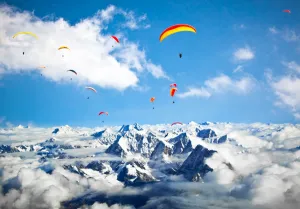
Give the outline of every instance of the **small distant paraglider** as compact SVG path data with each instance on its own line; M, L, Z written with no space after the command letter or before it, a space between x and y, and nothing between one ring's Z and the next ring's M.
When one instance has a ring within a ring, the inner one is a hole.
M172 83L170 86L171 88L175 87L176 89L177 85L176 83Z
M38 39L38 36L35 34L31 32L21 31L23 32L18 32L13 35L13 39L14 38L22 34L25 35L29 35L37 39ZM26 52L21 53L24 55L25 53Z
M283 11L283 12L288 13L290 14L291 12L291 10L286 9L284 10Z
M184 125L180 122L175 122L171 124L171 126L179 124L180 125Z
M57 49L59 50L66 49L70 50L71 49L67 46L61 46ZM61 56L64 57L64 55Z
M98 116L99 114L99 116L103 114L107 115L108 117L109 113L108 112L104 112L102 111L100 112L99 112ZM103 120L102 122L104 122Z
M75 74L76 76L77 74L77 72L71 69L66 71L68 72L69 71ZM69 79L72 80L72 79L73 78Z
M92 87L84 87L88 90L90 90L96 93L98 92ZM89 98L90 97L86 98L89 99Z
M115 36L110 36L118 43L120 43L118 38ZM113 46L112 45L112 47L113 47Z
M151 103L154 103L155 99L155 97L151 97L150 100ZM154 105L153 108L154 110Z
M177 90L178 89L174 87L170 89L170 96L173 97L174 97L175 94ZM175 103L174 99L173 102L174 103Z
M182 58L182 53L179 53L179 57Z

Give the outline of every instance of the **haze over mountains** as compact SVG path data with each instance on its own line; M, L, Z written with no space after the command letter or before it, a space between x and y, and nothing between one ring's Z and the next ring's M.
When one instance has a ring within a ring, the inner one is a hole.
M170 124L146 125L133 124L113 127L83 128L66 126L46 128L20 126L0 129L0 141L1 195L0 202L1 208L141 208L277 208L298 209L300 205L299 197L300 193L300 125L284 124L247 124L213 123L207 122L201 123L191 122L188 124L171 126Z

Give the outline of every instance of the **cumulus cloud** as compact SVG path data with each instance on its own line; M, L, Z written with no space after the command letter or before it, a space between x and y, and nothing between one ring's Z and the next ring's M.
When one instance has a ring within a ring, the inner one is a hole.
M45 78L58 82L63 81L68 83L68 75L66 70L71 69L77 70L78 76L72 80L80 85L88 84L99 86L103 88L113 88L119 90L123 90L129 87L135 87L139 84L139 73L148 72L156 78L167 78L167 77L161 66L153 64L147 57L145 51L140 49L138 45L130 41L121 33L116 34L122 43L116 44L110 35L106 35L107 25L111 23L115 15L122 15L125 19L124 27L135 29L142 27L143 23L146 19L146 14L138 17L131 11L125 11L114 6L109 6L105 9L99 10L96 14L77 23L72 25L62 18L58 18L54 20L47 20L39 18L28 12L15 9L6 5L0 5L0 17L1 21L0 30L0 38L1 42L0 49L0 71L2 75L24 71L40 71ZM13 39L12 35L20 31L31 31L38 35L39 39L37 40L30 36L20 35ZM67 45L72 50L56 50L60 45ZM38 66L46 66L45 70ZM21 54L25 51L25 55Z
M255 55L253 51L252 51L250 47L246 46L245 48L240 48L236 50L233 54L235 60L240 61L246 61L254 59Z
M190 87L187 92L177 94L177 95L179 98L194 97L205 97L207 98L211 96L211 95L206 89L202 88L194 88Z
M179 98L196 97L204 97L209 98L212 94L217 93L232 92L240 94L246 94L248 93L254 88L255 84L255 80L249 76L246 76L235 80L226 75L222 74L221 75L207 80L204 83L204 87L198 88L194 88L190 87L187 92L181 93L176 94Z
M283 65L287 67L287 68L297 72L300 73L300 65L294 61L290 61L292 62L282 62Z
M293 71L289 74L285 75L274 78L271 71L265 72L265 75L270 86L274 92L274 93L277 97L277 100L275 101L275 105L281 107L285 107L289 108L297 120L298 118L299 120L300 106L300 80L299 75L300 71L300 67L296 62L293 61L288 63L284 62L283 63L286 67L292 70Z

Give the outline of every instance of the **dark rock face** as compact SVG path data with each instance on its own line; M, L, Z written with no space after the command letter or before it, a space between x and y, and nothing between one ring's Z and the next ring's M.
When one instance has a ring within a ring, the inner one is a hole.
M147 170L146 164L138 161L130 161L132 162L127 162L121 169L117 177L118 180L125 183L125 185L140 185L142 184L156 181L156 180Z
M213 130L209 129L202 129L204 130L200 130L197 135L197 137L204 138L210 138L215 137L217 136L215 132Z
M191 141L187 135L186 133L181 133L181 134L174 138L169 141L172 143L174 143L173 150L173 154L182 154L187 153L192 151L193 149Z
M211 169L206 163L205 165L205 160L213 155L216 151L212 150L208 150L208 149L201 146L202 145L197 145L197 147L193 150L189 156L184 162L180 168L179 170L179 174L184 174L185 178L191 181L201 181L201 180L206 173L213 171L212 167Z

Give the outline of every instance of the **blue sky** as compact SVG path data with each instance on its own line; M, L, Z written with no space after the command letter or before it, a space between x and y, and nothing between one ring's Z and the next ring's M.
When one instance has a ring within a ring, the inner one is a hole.
M16 125L32 123L39 126L60 125L68 124L74 126L99 126L104 119L106 125L118 125L137 122L143 124L170 123L174 121L188 122L193 121L199 122L204 121L248 122L294 123L298 122L300 106L300 88L299 84L300 62L299 58L300 52L300 2L292 0L248 1L229 0L225 2L220 0L184 1L175 0L171 1L89 1L82 6L82 1L73 0L44 2L35 0L22 1L10 0L7 4L18 8L19 12L27 11L44 21L54 22L61 17L72 26L80 21L93 16L100 10L105 10L111 4L127 14L132 11L137 28L121 26L131 21L120 14L114 15L112 20L104 25L108 27L98 32L104 37L121 33L121 45L126 41L138 46L139 52L145 51L146 61L160 67L166 76L155 76L152 71L140 69L139 71L129 68L138 78L138 87L132 88L130 81L127 87L121 90L114 87L118 81L108 81L108 88L103 88L101 81L92 81L91 75L83 81L62 82L63 77L68 80L71 75L63 73L61 78L56 71L49 72L42 76L26 62L26 72L20 73L23 67L11 64L25 62L19 48L0 60L4 73L0 75L0 94L1 98L0 111L3 126L8 122ZM186 23L192 25L197 29L197 33L178 33L166 38L161 44L158 39L161 32L167 27L179 23ZM174 99L176 103L172 105L172 99L169 95L169 84L176 81L179 90ZM81 57L87 59L92 56L100 56L89 50L90 41L80 45L89 53ZM35 53L33 60L55 59L49 54L43 57ZM85 90L83 86L92 86L97 89L98 95ZM97 113L101 111L108 111L110 116L100 118ZM148 99L153 96L156 98L154 111ZM0 28L8 32L4 35L11 36L14 28ZM198 94L187 94L190 88L198 89ZM114 73L110 79L122 79L119 73ZM8 49L0 45L1 53L8 53ZM76 60L70 56L68 63L76 64ZM124 55L134 58L134 53L130 51ZM291 9L291 14L283 13L283 9ZM19 23L25 26L18 31L26 31L29 26ZM63 37L66 41L75 37ZM182 60L178 56L178 52L183 54ZM238 68L244 70L237 72L233 70ZM209 96L203 96L203 92L208 92ZM87 60L86 69L91 64ZM148 18L141 18L145 13ZM66 69L72 68L66 64ZM84 69L79 73L84 75ZM144 20L138 21L139 17ZM10 47L8 43L5 47ZM244 82L245 86L240 86Z

